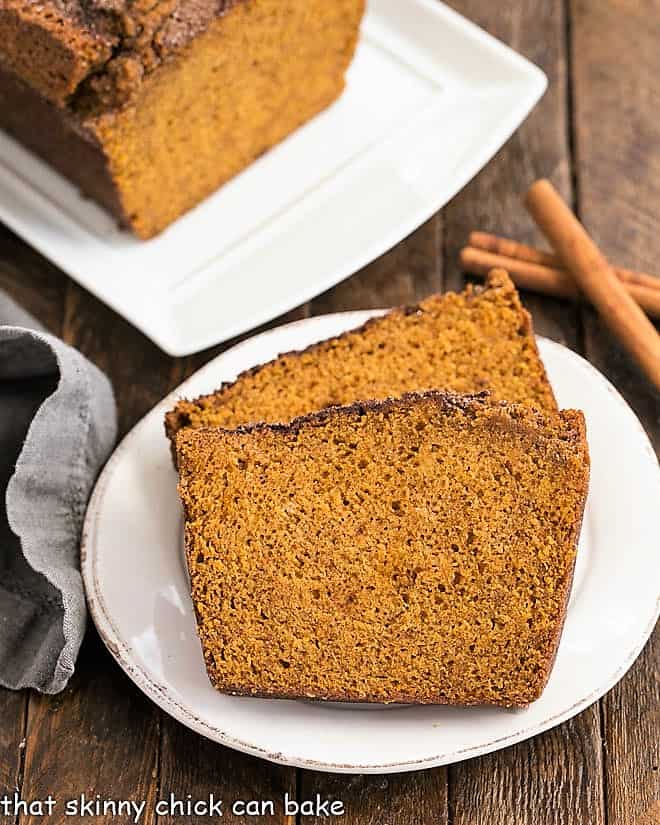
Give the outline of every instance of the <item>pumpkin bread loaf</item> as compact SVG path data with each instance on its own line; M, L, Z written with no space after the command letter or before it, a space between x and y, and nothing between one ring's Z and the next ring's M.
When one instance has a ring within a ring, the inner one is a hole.
M338 97L344 87L344 75L355 50L365 0L61 0L4 0L0 5L0 125L55 167L140 237L149 239Z
M185 544L198 629L209 678L219 691L241 695L371 702L526 705L540 696L554 661L567 604L588 483L588 456L583 415L574 411L543 414L522 406L490 403L485 397L430 393L330 409L280 425L257 425L236 430L183 428L177 435L176 445L185 518Z
M414 307L396 309L355 330L313 346L301 352L289 353L247 372L214 393L191 401L182 400L166 415L165 429L171 439L181 427L220 426L230 428L261 421L283 422L330 405L395 396L412 391L443 389L461 393L488 390L496 400L519 402L550 412L558 409L538 353L529 314L522 307L515 287L504 270L493 270L484 287L468 286L465 292L431 296Z

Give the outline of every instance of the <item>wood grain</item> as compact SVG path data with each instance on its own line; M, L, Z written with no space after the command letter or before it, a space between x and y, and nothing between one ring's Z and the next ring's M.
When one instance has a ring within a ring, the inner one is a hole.
M660 89L656 81L660 68L660 3L656 0L582 0L573 3L572 48L574 56L574 121L575 143L580 163L578 170L578 211L587 228L607 256L627 266L652 271L660 256L660 121L656 115L660 105ZM613 382L637 412L656 447L660 450L660 393L653 392L592 311L585 314L586 350L589 357Z
M23 757L25 748L25 726L28 696L26 692L14 692L0 688L0 739L0 796L6 794L10 796L15 792L20 790L22 783ZM0 811L0 825L14 825L15 820L14 816L5 816Z
M575 145L580 162L577 171L579 216L607 255L632 268L649 268L660 259L660 122L657 116L660 106L660 89L656 81L660 73L660 1L650 0L572 0L572 35ZM643 825L646 821L660 823L660 742L658 712L660 705L660 633L657 628L653 638L627 676L602 701L604 727L608 825ZM660 393L654 392L593 313L585 310L585 340L587 357L608 376L638 414L657 451L660 447Z
M452 825L476 825L481 822L491 825L592 825L605 822L603 812L602 763L598 703L559 727L518 745L454 767L450 770L450 808Z
M603 698L602 704L605 738L605 779L607 791L607 825L660 825L660 632L656 629L645 649L623 680Z
M344 825L443 825L447 822L447 803L446 768L385 776L359 775L332 775L303 771L299 791L299 799L313 799L318 792L322 797L341 801L344 805L344 816L333 820ZM322 825L332 820L320 817L302 816L300 825Z
M222 822L231 824L245 822L246 817L232 810L236 801L272 801L275 813L272 817L266 810L263 815L247 818L249 822L283 823L294 825L296 818L284 817L283 804L285 792L292 799L296 799L296 771L236 752L201 737L168 717L164 717L159 795L166 800L173 793L177 799L185 799L188 793L195 799L207 800L211 793L224 801ZM164 816L159 818L159 825L174 825L182 821L182 817ZM209 819L202 816L184 820L192 825L206 825Z
M50 331L58 335L61 328L64 310L64 299L68 280L66 276L24 243L8 229L0 224L0 288L35 317Z
M602 722L597 704L559 728L513 748L446 769L386 777L328 775L276 767L207 742L161 714L120 671L91 629L71 687L57 698L30 697L25 751L20 750L28 695L0 692L0 793L20 783L24 753L23 797L33 798L51 791L61 797L86 793L154 800L170 790L202 799L211 789L232 800L248 794L279 796L286 787L303 799L317 793L342 800L347 808L343 823L444 825L450 819L456 825L601 825L607 816L608 825L655 825L659 817L658 676L660 645L657 634L628 675L602 702ZM453 0L452 5L539 63L549 75L551 87L537 110L486 170L439 215L373 264L312 303L311 313L409 303L443 287L459 288L463 282L456 256L471 229L489 230L534 243L540 240L519 202L530 181L545 175L570 199L575 175L581 217L608 255L623 265L654 272L660 257L660 134L658 77L660 73L660 0L510 0L497 4L475 0ZM46 324L108 371L115 385L122 433L132 426L160 397L223 348L176 360L167 358L129 325L64 277L59 271L0 226L0 284ZM660 443L660 406L622 352L612 345L589 310L582 316L566 302L525 295L538 331L580 350L584 324L587 353L612 379L636 408L657 447ZM574 73L568 94L566 31L571 32ZM304 306L272 324L308 315L310 307ZM569 116L571 98L574 103L573 133ZM569 136L578 148L572 159Z
M147 800L149 809L153 808L159 737L158 714L156 709L127 678L110 658L94 630L90 628L79 658L75 675L66 690L53 698L32 693L29 707L23 790L23 798L27 800L44 799L50 792L60 803L47 825L62 825L84 820L65 817L64 800L80 797L81 792L92 798L97 794L109 799ZM37 816L22 816L18 822L42 825L44 818ZM149 825L154 820L149 813L141 822ZM86 821L110 821L110 817Z
M494 159L445 209L445 270L448 288L460 289L464 281L459 264L459 252L473 230L489 231L535 245L545 244L522 205L522 198L531 182L540 177L549 177L565 197L571 197L571 160L569 151L566 89L567 63L565 36L566 23L562 0L508 0L502 3L484 3L479 0L451 0L450 5L529 58L544 70L549 80L548 90L529 118ZM580 346L579 312L569 302L549 299L523 291L524 305L532 312L537 332L576 349Z

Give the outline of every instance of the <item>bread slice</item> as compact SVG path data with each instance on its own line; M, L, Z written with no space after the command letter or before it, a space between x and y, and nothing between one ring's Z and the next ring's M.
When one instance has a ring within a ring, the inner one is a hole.
M182 400L165 417L165 428L170 439L183 427L220 426L230 428L261 421L284 422L330 405L397 396L407 392L440 389L462 393L489 390L495 399L523 403L550 412L558 409L538 353L530 317L521 304L515 287L503 270L495 270L483 288L468 286L464 292L431 296L417 306L396 309L346 334L321 342L301 352L288 353L264 365L248 371L214 393L190 401Z
M490 403L485 395L463 396L434 392L325 410L282 425L260 425L234 430L184 428L175 439L180 473L179 490L185 513L185 544L198 630L210 681L221 692L253 696L365 702L526 705L540 696L552 668L566 609L588 483L589 464L583 415L575 410L545 415L522 406Z

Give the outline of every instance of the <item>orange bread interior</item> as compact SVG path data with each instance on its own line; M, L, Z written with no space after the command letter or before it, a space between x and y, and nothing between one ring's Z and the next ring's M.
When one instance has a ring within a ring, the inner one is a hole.
M141 238L149 238L215 190L235 174L335 100L344 88L344 75L354 53L364 0L248 0L239 2L174 57L145 79L134 103L118 112L83 115L84 122L97 138L106 155L127 221Z
M0 126L44 158L143 240L151 238L284 138L334 101L344 89L346 71L355 51L366 0L185 0L152 3L146 0L46 0L42 3L7 0L6 7L0 2Z
M192 400L182 400L166 415L165 428L170 439L183 427L220 426L230 428L261 421L280 422L335 404L397 396L406 392L440 389L466 393L488 390L494 399L523 403L550 413L558 409L538 351L529 314L523 309L516 289L505 271L491 273L484 288L469 286L463 292L431 296L414 307L396 309L354 331L320 343L300 352L287 353L271 362L247 372L214 393Z
M571 411L545 415L522 406L490 403L484 398L435 393L326 410L283 425L262 425L236 430L183 428L176 439L188 566L199 633L210 680L222 692L261 696L376 702L525 705L540 696L554 662L571 582L588 480L588 457L582 413Z

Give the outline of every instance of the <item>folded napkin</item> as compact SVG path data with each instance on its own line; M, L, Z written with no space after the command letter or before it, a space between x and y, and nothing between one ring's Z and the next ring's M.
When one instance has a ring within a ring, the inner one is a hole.
M4 294L0 294L0 486L6 506L0 509L0 685L14 689L31 687L48 694L64 689L72 673L87 621L80 567L80 538L83 519L91 488L116 439L116 415L113 391L107 378L78 352L51 335Z

